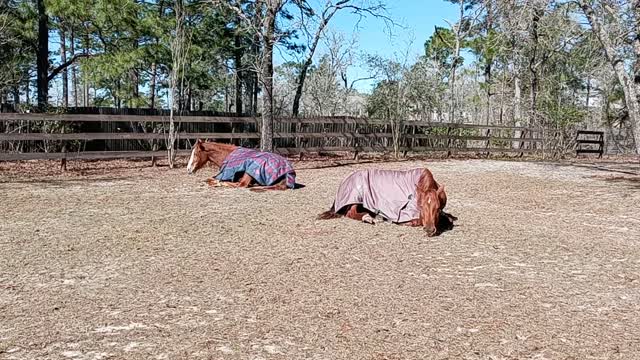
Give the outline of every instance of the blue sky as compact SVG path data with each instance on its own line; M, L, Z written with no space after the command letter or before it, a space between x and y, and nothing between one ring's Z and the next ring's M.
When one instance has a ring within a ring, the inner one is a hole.
M443 0L388 0L389 16L405 28L394 28L392 38L386 33L383 21L370 17L362 20L358 29L359 44L362 50L375 53L392 55L394 51L404 51L406 47L406 40L413 35L415 40L411 49L417 54L422 55L424 42L433 32L435 26L448 26L444 19L454 22L457 16L457 11L454 5ZM345 12L337 14L332 24L333 28L350 34L354 29L357 16Z
M409 55L412 59L424 54L424 43L432 34L435 26L448 27L445 19L453 23L458 15L456 6L443 0L387 0L389 16L402 26L393 28L391 38L385 29L385 25L383 21L372 17L364 18L360 23L358 28L354 28L358 17L347 12L338 13L330 24L331 28L347 35L354 34L358 41L357 45L359 53L377 54L384 57L393 58L395 54L404 54L409 46ZM366 77L368 73L364 67L357 67L350 70L348 74L350 78ZM358 89L367 92L371 90L373 81L359 83Z

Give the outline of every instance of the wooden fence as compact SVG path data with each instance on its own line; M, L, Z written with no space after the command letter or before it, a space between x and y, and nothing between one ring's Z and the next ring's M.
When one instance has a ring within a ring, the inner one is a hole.
M380 151L421 152L433 151L491 153L525 153L542 151L544 147L544 130L523 127L461 124L455 123L431 123L419 121L404 121L396 137L389 122L361 118L343 117L320 117L316 118L277 118L274 130L275 149L279 153L287 155L318 152L376 152ZM88 114L69 113L63 114L38 114L0 113L0 161L39 159L89 159L162 157L167 155L162 149L167 138L168 118L165 114L143 115L125 115L97 113ZM245 146L258 146L260 135L259 118L197 114L177 117L179 154L187 154L194 139L200 138L234 143ZM398 147L393 146L396 138Z

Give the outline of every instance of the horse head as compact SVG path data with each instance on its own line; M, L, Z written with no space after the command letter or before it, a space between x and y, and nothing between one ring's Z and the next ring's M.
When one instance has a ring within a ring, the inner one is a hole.
M438 225L440 222L440 218L442 210L445 207L447 200L445 189L443 185L441 185L436 188L430 188L423 192L422 196L419 197L420 219L423 227L428 236L435 236L438 232Z
M201 168L207 163L208 159L208 155L203 143L201 139L197 139L196 143L193 146L191 155L187 166L187 170L189 174L195 173L197 171Z

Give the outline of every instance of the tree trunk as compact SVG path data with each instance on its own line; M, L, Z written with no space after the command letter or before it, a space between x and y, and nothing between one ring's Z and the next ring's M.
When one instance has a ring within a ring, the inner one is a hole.
M67 62L66 49L66 34L65 30L64 25L61 20L61 28L59 33L60 39L60 51L61 61L63 64ZM62 73L63 107L67 108L69 105L68 76L68 72L66 67Z
M28 76L25 83L25 100L26 104L30 104L31 100L30 95L30 80Z
M14 105L18 105L20 102L20 94L19 83L15 85L14 86L13 90L13 94L14 100L13 98Z
M244 77L245 75L245 82L244 86L245 94L247 102L246 105L246 109L245 111L250 114L254 113L253 112L253 87L254 82L253 79L254 77L253 72L250 72L246 71Z
M139 70L135 67L130 70L131 92L131 99L129 102L129 108L139 108L139 83L140 79ZM136 37L133 42L133 48L136 49L139 47L138 40Z
M157 71L157 65L155 62L151 64L151 69L150 88L149 92L150 98L150 106L151 108L155 108L156 87Z
M77 73L77 69L75 64L74 64L71 71L72 81L72 91L74 102L74 106L78 108L78 92ZM72 58L75 54L75 39L73 27L72 26L70 33L70 45L69 43L70 51L70 55Z
M89 84L87 74L83 74L84 80L84 99L83 97L84 106L87 107L89 106ZM85 44L84 53L88 55L89 53L90 41L89 36L88 29L86 29L85 40Z
M121 108L121 98L119 94L121 89L120 80L117 80L116 83L116 90L113 97L114 97L114 103L116 108L119 109Z
M188 83L187 88L187 94L186 109L187 111L191 111L193 110L192 101L193 100L192 95L192 90L191 83Z
M640 0L634 0L632 3L632 7L634 14L635 25L633 29L635 33L633 40L633 44L635 60L633 71L634 71L634 83L636 99L636 123L634 129L634 137L638 154L640 154Z
M335 7L330 13L323 13L323 15L310 47L309 46L307 57L300 70L296 85L296 91L293 102L292 111L292 117L298 117L299 113L299 107L302 94L307 73L310 66L311 66L313 57L320 39L329 21L335 14L337 10Z
M151 65L151 74L149 90L150 104L150 108L155 108L156 97L157 77L157 63L154 61ZM160 0L158 5L159 17L161 19L163 18L164 10L164 1ZM155 40L157 45L159 44L159 40L157 37Z
M45 7L44 0L37 0L38 18L38 36L37 59L37 96L38 106L41 108L45 108L48 103L48 42L48 19Z
M263 90L263 106L261 132L261 151L273 152L273 127L274 123L273 102L273 54L274 40L276 13L276 9L272 5L267 10L266 18L264 20L264 52L262 62L262 67L261 71Z
M459 39L456 35L456 42L454 54L454 59L453 61L449 79L450 95L449 113L449 117L448 122L454 122L455 116L456 99L455 97L456 93L455 89L456 77L457 62L459 54L460 48L460 44Z
M132 97L130 101L129 102L129 107L132 108L138 108L139 106L138 99L139 101L139 72L136 68L131 71L131 79Z
M586 89L586 94L585 105L587 109L588 112L589 110L590 104L591 86L591 79L589 78L588 77Z
M522 94L520 77L516 71L514 82L514 116L515 120L514 125L518 127L522 126L522 110L521 103L522 99L521 92ZM519 130L514 130L514 138L519 138L522 136L522 132ZM512 145L514 149L518 149L522 143L518 141L514 141Z
M238 116L242 116L243 112L243 84L245 84L244 74L242 60L244 50L243 49L240 35L236 34L234 37L234 56L235 78L235 114ZM234 123L233 122L231 132L235 133L244 131L244 124Z
M486 123L488 126L491 119L492 110L491 109L492 104L491 101L492 92L491 94L492 74L492 70L493 58L490 58L486 53L486 48L485 51L485 61L484 76L486 85L487 107L486 119ZM487 9L486 26L487 38L486 42L490 40L489 37L492 33L493 23L492 0L488 0L486 7ZM485 46L489 46L486 43Z
M258 111L258 100L259 86L259 82L257 73L254 73L253 79L253 83L252 100L253 105L252 110L252 114L257 117Z
M243 52L240 35L236 34L234 38L234 45L235 79L235 111L237 116L241 116L243 112L242 89L243 81L242 60Z
M455 29L455 45L453 57L452 66L450 73L449 80L450 91L449 118L448 122L455 122L456 96L455 86L456 80L456 73L460 54L461 42L461 30L462 22L464 18L464 0L459 0L459 16L460 22Z
M500 126L505 124L504 118L505 114L505 98L507 79L507 73L506 68L503 72L503 74L501 84L500 108L499 117L499 122Z
M225 81L224 94L224 112L226 112L230 111L231 107L231 105L229 99L229 87L227 83Z
M620 84L623 90L635 143L636 152L640 154L640 97L640 90L635 86L640 85L640 79L634 76L634 81L631 80L625 69L623 59L619 58L615 49L609 38L609 34L597 18L591 5L591 1L581 0L580 4L582 9L599 41L603 47L607 59L613 68ZM635 71L634 75L640 75L640 65L637 64L640 59L640 38L638 38L638 30L636 25L636 36L634 40L634 50L636 57ZM635 0L633 4L636 16L640 15L639 1Z
M544 11L539 8L534 8L532 18L530 36L530 40L532 43L532 54L529 60L530 80L530 107L529 111L530 115L529 122L529 126L536 126L537 112L537 99L539 82L537 69L538 67L537 51L539 38L538 31L538 25Z

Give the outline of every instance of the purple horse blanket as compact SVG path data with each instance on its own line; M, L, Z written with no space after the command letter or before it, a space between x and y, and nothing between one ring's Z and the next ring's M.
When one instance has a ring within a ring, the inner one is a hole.
M262 152L247 148L239 147L228 155L223 162L219 173L214 177L218 180L223 181L236 181L245 173L249 175L257 181L260 185L267 186L273 185L286 176L286 186L290 188L295 188L295 178L296 174L291 164L283 157L279 155L267 152Z
M405 171L382 170L370 169L356 171L343 180L338 189L334 204L334 211L338 212L344 207L349 205L358 204L375 214L379 214L388 220L395 223L404 223L420 217L420 212L417 202L416 188L424 169L416 169Z

